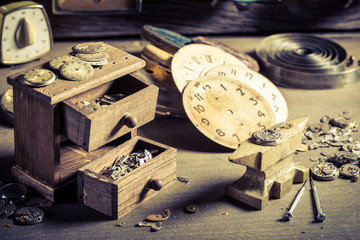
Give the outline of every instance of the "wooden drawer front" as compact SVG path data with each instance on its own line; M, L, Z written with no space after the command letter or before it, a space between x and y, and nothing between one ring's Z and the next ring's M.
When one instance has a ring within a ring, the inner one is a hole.
M154 119L158 93L158 88L153 85L147 85L139 79L130 75L128 75L95 88L91 90L64 101L62 112L63 114L61 123L63 135L87 151L91 151L131 131L132 129L137 128ZM106 94L115 93L121 93L124 92L131 93L128 96L112 104L105 108L99 109L91 113L87 112L80 106L82 101L91 102L101 97ZM133 120L133 125L129 124L129 119Z
M115 219L120 218L134 209L142 203L167 187L176 179L176 149L169 147L141 137L135 137L81 168L78 172L78 197L80 202ZM127 155L132 152L145 149L150 150L159 150L154 154L152 159L124 176L116 180L112 180L102 175L101 172L105 167L111 166L116 158L121 155ZM146 188L149 182L154 179L162 181L162 190L158 191Z

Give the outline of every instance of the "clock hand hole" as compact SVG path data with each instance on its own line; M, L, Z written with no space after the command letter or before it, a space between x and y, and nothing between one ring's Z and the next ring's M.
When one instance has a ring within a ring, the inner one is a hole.
M227 112L226 113L229 115L233 115L233 111L229 109L225 111Z

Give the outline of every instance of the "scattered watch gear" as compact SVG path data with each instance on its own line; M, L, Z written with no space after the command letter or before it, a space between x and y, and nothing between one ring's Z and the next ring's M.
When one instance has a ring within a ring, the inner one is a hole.
M334 165L332 163L326 162L321 162L321 163L313 165L310 170L313 175L314 178L318 180L320 180L331 181L336 179L339 177L340 173L339 169Z
M77 53L84 53L89 54L101 52L104 50L105 50L106 46L103 44L99 42L84 42L86 43L81 43L76 45L72 47L72 50Z
M33 69L26 72L19 78L20 82L26 85L33 87L41 87L49 85L53 83L57 80L57 76L51 71L47 69Z
M9 199L5 198L0 198L0 219L3 218L7 217L13 214L15 210L15 206L13 202Z
M331 127L329 124L323 123L316 123L312 124L307 128L311 131L315 133L325 133L329 131Z
M351 163L346 164L342 165L339 169L341 175L347 178L352 178L359 175L360 171L360 168L356 165Z
M24 207L17 210L16 209L14 221L15 220L18 223L24 225L30 225L39 223L43 221L44 217L44 212L40 209L36 207Z
M92 66L89 64L80 60L78 61L74 61L68 62L64 64L60 67L60 72L63 77L69 80L78 81L80 81L88 79L94 74L94 70Z
M80 59L78 58L73 56L67 55L63 55L65 56L60 56L53 59L49 62L49 66L54 69L57 70L59 70L61 66L65 63L72 61L76 61Z

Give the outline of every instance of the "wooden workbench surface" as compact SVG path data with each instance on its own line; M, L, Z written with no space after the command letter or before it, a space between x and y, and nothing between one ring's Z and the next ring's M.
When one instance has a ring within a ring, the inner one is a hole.
M343 179L327 182L315 181L326 219L323 223L315 222L311 192L309 184L294 212L294 218L289 222L280 221L301 185L295 184L290 193L283 198L271 200L264 210L256 210L225 196L225 186L241 177L245 170L243 166L231 163L227 160L232 151L221 147L206 138L186 119L180 119L159 117L139 130L140 135L178 149L177 160L177 176L191 179L188 183L176 182L170 187L119 220L113 220L77 202L72 194L51 208L44 209L45 219L41 224L26 226L15 225L11 218L0 219L0 239L146 239L321 239L358 239L360 232L360 183ZM279 88L287 102L289 110L289 119L305 114L310 117L309 123L317 123L323 115L335 116L345 111L350 112L355 120L360 121L360 81L350 87L330 90L306 90ZM14 181L9 170L14 163L14 151L13 128L0 119L0 180L5 184ZM360 57L360 34L337 33L320 35L336 41L346 48L349 54ZM215 37L240 51L253 52L256 45L264 36L235 36L233 37ZM171 217L163 223L163 229L152 233L148 227L134 227L137 223L151 214L158 214L167 208L171 210ZM100 39L137 56L146 43L138 39ZM12 67L0 66L0 95L12 86L6 84L6 77L30 66L36 62ZM308 167L312 167L311 157L321 157L320 152L331 153L337 148L321 149L299 153L294 156L294 161ZM59 55L81 41L55 42L54 49L41 60L49 60ZM183 208L189 204L199 205L199 211L194 214L186 214ZM360 133L353 133L354 139L360 139ZM121 221L123 226L117 226Z

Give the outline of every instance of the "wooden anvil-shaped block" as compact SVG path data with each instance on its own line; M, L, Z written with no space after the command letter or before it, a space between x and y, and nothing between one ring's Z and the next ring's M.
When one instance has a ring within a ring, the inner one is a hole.
M250 138L241 143L238 149L229 157L229 161L238 164L243 165L247 167L245 174L238 180L226 186L226 194L231 197L257 209L262 209L267 205L270 198L280 198L290 191L293 183L303 183L309 176L309 169L305 167L293 163L292 158L295 151L300 148L303 131L309 118L306 116L302 116L287 122L277 124L270 129L275 130L281 135L279 143L273 146L260 145L256 143Z

